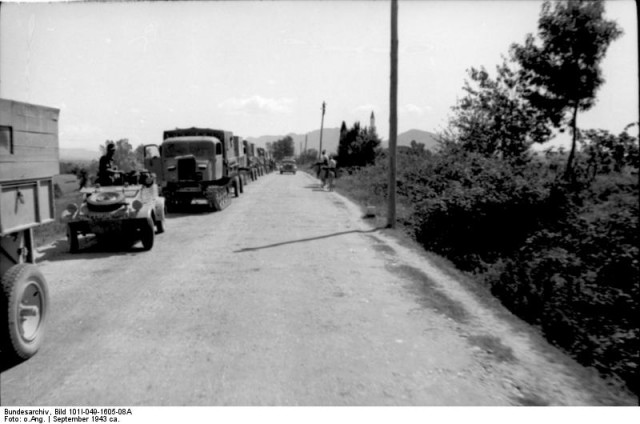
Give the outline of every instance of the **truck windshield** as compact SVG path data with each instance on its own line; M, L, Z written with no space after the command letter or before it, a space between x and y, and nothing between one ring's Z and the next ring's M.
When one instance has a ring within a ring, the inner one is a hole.
M214 143L209 141L184 141L182 142L175 142L165 143L163 146L163 153L165 157L173 157L192 154L192 155L202 157L209 157L214 156L215 152Z

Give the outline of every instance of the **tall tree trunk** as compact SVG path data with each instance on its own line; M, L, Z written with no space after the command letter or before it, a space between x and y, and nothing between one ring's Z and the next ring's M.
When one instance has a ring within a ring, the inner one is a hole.
M572 141L570 153L568 158L564 176L565 181L570 182L574 181L574 162L577 140L577 117L579 102L576 102L574 107L573 114L571 122L572 136Z

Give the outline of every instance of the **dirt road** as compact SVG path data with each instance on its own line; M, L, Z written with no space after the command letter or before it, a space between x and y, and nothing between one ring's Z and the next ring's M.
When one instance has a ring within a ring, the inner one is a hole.
M361 210L338 194L318 190L317 180L306 174L282 175L273 173L245 187L245 193L222 212L210 213L196 209L190 214L170 215L166 233L158 236L153 250L107 251L90 243L80 254L67 254L65 240L41 249L40 267L50 285L51 309L45 343L36 357L1 373L1 404L6 405L417 405L594 405L603 402L563 359L538 340L508 324L417 253L400 245L383 230L371 228L361 217Z

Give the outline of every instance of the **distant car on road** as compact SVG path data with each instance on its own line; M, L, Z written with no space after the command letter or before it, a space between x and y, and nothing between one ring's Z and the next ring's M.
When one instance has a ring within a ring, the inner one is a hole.
M282 164L280 168L280 174L284 174L285 172L289 172L295 174L296 174L297 170L297 168L295 160L291 159L286 159L282 161Z

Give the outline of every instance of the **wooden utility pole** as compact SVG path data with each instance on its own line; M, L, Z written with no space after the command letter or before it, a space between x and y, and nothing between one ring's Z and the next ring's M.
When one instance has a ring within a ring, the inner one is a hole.
M391 56L390 95L390 102L389 155L389 187L388 210L388 219L387 228L396 228L396 155L397 133L397 101L398 79L398 36L397 19L398 7L397 0L391 0Z
M321 159L322 151L322 144L323 128L323 124L326 106L326 104L323 100L322 106L322 110L321 129L320 136L319 155L319 160Z
M305 138L304 151L306 154L307 150L308 134L305 134Z

